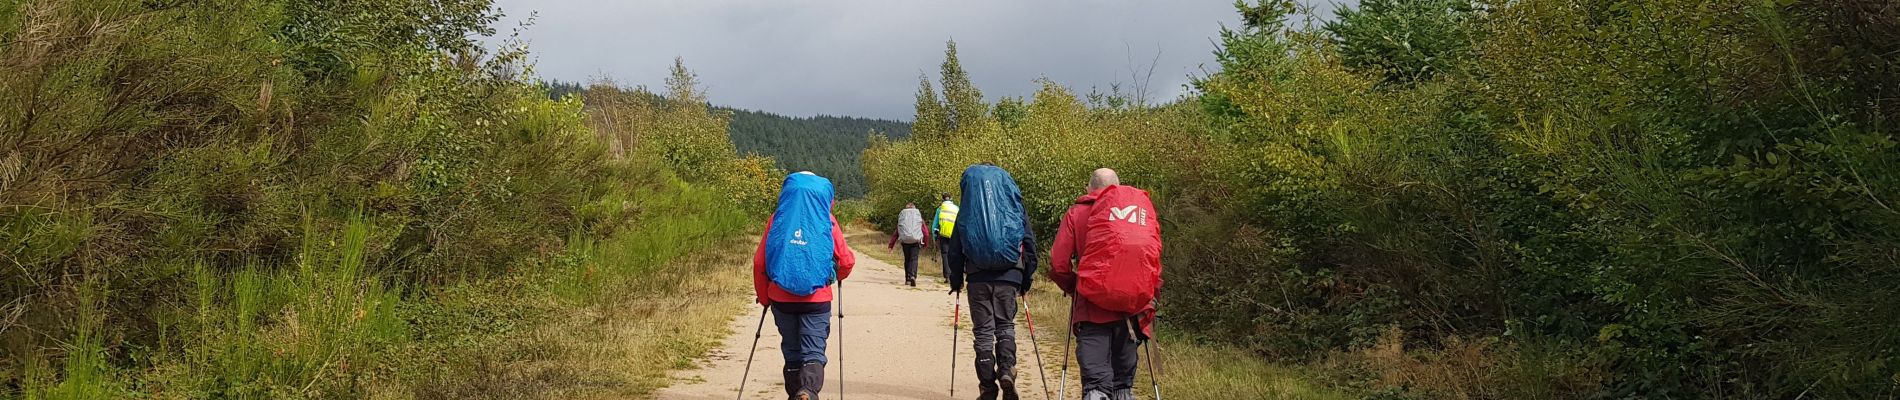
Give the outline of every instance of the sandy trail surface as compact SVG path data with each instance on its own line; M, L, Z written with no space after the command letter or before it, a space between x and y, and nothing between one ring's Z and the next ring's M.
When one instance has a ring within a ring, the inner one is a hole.
M840 386L846 399L950 399L952 336L950 327L953 304L947 286L934 277L920 277L918 288L903 286L903 269L858 252L855 273L844 282L841 308L844 314L842 324L834 314L825 384L820 399L840 399ZM746 364L747 349L752 345L754 328L760 319L760 309L755 306L728 325L732 334L700 361L700 368L674 372L675 384L656 393L658 399L734 399ZM783 364L778 335L768 317L756 350L743 399L786 399L781 372ZM973 399L977 393L967 304L964 305L956 346L956 398ZM1018 386L1026 400L1043 398L1027 385L1037 378L1024 327L1019 319L1019 377Z

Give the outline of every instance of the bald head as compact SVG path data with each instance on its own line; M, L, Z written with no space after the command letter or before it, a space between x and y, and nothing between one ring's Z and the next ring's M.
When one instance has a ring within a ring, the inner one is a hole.
M1119 179L1117 174L1114 170L1107 168L1101 168L1094 171L1091 175L1088 186L1088 191L1093 192L1110 186L1119 184Z

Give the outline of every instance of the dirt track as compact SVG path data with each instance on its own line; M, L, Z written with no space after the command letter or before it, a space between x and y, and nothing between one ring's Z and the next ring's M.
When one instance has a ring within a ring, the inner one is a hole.
M844 397L854 399L949 399L951 342L950 318L953 305L946 286L934 278L920 277L917 289L903 286L902 268L859 253L857 269L843 287L843 321L834 318L823 399L838 399L842 366ZM658 399L733 399L746 362L746 350L751 345L760 310L756 306L729 324L732 333L700 362L701 368L675 372L675 385L657 392ZM779 336L767 320L746 389L745 399L785 399L780 368ZM956 398L975 398L976 392L967 304L956 343ZM1018 371L1033 380L1035 368L1025 339ZM1017 382L1025 399L1041 399L1024 379Z

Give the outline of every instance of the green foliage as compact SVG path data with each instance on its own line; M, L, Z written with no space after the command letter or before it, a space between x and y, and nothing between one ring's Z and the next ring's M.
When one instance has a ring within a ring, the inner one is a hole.
M703 166L719 180L768 172L809 170L832 179L842 198L862 197L865 191L858 157L868 144L870 132L900 137L910 136L910 124L894 121L838 116L790 117L766 112L715 106L688 107L674 110L669 95L654 94L643 88L622 88L604 80L589 88L558 82L547 84L550 90L560 90L586 99L594 119L606 132L602 134L613 147L622 148L642 143L657 144L682 154L704 154ZM734 165L719 166L728 157L715 138L651 135L662 130L659 124L668 120L681 121L695 133L724 126L734 151L748 156ZM769 178L769 196L775 195L780 176Z
M693 208L667 209L683 222L768 202L777 177L768 158L739 158L689 77L674 80L675 98L699 100L701 107L668 107L653 115L652 144L604 140L578 97L553 100L537 85L518 80L524 49L511 44L489 51L473 42L498 17L486 1L226 1L158 2L50 0L0 5L0 112L0 256L10 267L0 273L0 397L107 398L137 397L360 398L377 388L403 385L389 375L410 360L388 356L435 327L413 325L394 310L427 297L428 289L515 275L516 268L563 252L570 243L611 238L628 229L679 229L679 235L651 232L653 258L686 252L685 238L733 232L736 222L676 227L642 213L646 197L698 199Z
M1335 20L1327 22L1324 27L1333 37L1343 63L1349 68L1383 74L1387 82L1411 82L1430 79L1433 75L1455 68L1468 52L1471 42L1465 27L1473 17L1475 6L1468 0L1368 0L1359 2L1356 8L1341 8Z
M934 137L945 134L950 130L949 112L945 107L943 100L939 98L927 76L920 74L919 79L919 88L916 95L915 110L915 117L912 124L912 129L916 137Z
M910 137L910 124L894 121L838 116L791 117L758 111L737 110L732 113L730 136L740 153L761 155L772 158L778 167L786 171L811 171L832 180L840 198L860 198L867 192L859 157L868 145L871 135L879 134L899 138Z
M944 99L946 128L944 132L962 135L993 131L995 122L989 114L989 105L984 101L981 91L971 83L968 72L963 69L957 56L957 50L955 41L946 41L945 59L941 65L941 83ZM919 100L921 105L924 92L920 90Z
M841 223L847 223L861 221L869 221L873 213L868 200L861 198L849 199L840 201L834 208L834 213Z
M733 111L710 106L698 85L694 74L685 68L683 60L676 59L668 80L669 92L663 95L650 92L644 87L628 89L616 86L610 81L595 82L582 94L591 123L600 139L608 143L612 153L639 160L658 160L663 168L676 173L687 183L726 191L746 210L766 210L776 197L777 187L784 173L774 166L772 159L754 156L740 158L729 134Z
M980 162L993 162L1011 172L1022 189L1038 235L1052 234L1059 215L1086 185L1089 170L1110 165L1121 171L1124 182L1160 185L1189 170L1172 168L1174 162L1196 160L1167 157L1202 142L1186 134L1182 128L1193 125L1185 108L1176 106L1133 113L1102 112L1089 109L1068 89L1047 80L1027 105L1018 127L988 132L970 132L957 137L898 141L875 137L865 156L865 170L873 191L869 197L872 221L886 226L894 223L895 214L907 203L926 205L938 203L940 193L958 193L956 182L963 169Z
M1221 189L1237 193L1226 205L1241 223L1208 234L1269 238L1220 244L1187 257L1204 260L1185 281L1202 296L1235 290L1250 302L1190 301L1185 318L1275 354L1299 356L1371 344L1377 331L1351 328L1386 323L1404 329L1406 341L1432 345L1455 335L1492 335L1587 345L1575 358L1606 357L1610 363L1553 362L1578 368L1608 368L1600 394L1645 397L1793 397L1804 391L1856 398L1890 389L1899 365L1884 351L1900 345L1885 318L1831 311L1851 308L1882 315L1900 305L1869 290L1897 278L1860 255L1895 247L1884 205L1896 188L1866 173L1892 167L1890 137L1852 85L1859 75L1813 72L1839 57L1803 50L1859 40L1832 33L1816 8L1752 3L1715 6L1697 2L1529 2L1499 4L1479 20L1444 2L1366 3L1323 32L1284 28L1267 6L1242 6L1250 26L1223 32L1222 73L1196 82L1217 131L1241 145L1223 169ZM1473 36L1470 56L1455 56L1461 36ZM1596 389L1573 386L1558 397L1578 397Z
M958 170L977 161L995 161L1019 178L1037 232L1047 232L1094 167L1120 168L1125 182L1156 190L1169 250L1162 308L1169 325L1281 359L1322 362L1372 395L1402 398L1867 398L1891 394L1900 371L1900 304L1892 254L1899 248L1900 155L1892 131L1899 28L1889 9L1845 2L1560 1L1488 2L1480 9L1449 1L1368 1L1322 29L1287 25L1293 2L1237 3L1244 25L1222 28L1215 74L1195 79L1193 103L1144 108L1106 99L1080 102L1062 88L1047 84L1018 118L1013 105L994 108L999 134L960 132L947 139L875 140L865 155L873 219L886 224L899 206L952 189Z
M998 123L1005 129L1014 129L1019 127L1027 116L1028 111L1027 106L1020 97L1006 96L999 100L993 111L995 117Z
M578 82L571 82L556 80L551 80L543 82L540 86L548 93L551 100L561 100L571 96L578 96L586 89L586 85Z

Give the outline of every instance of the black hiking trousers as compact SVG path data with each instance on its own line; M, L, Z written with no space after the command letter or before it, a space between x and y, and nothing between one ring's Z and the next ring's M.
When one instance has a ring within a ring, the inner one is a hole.
M901 244L904 258L904 262L905 280L907 283L914 282L918 273L920 252L922 247L922 244Z
M1017 359L1014 318L1017 312L1018 285L1011 282L970 282L967 286L973 329L976 373L979 380L981 392L993 394L999 390L998 379L1003 380L1005 384L1014 384Z
M1131 321L1107 324L1084 322L1076 323L1074 327L1077 340L1076 358L1081 369L1081 378L1084 395L1095 390L1107 395L1120 390L1133 388L1137 370L1139 341L1131 329Z

